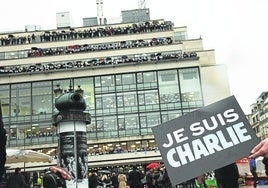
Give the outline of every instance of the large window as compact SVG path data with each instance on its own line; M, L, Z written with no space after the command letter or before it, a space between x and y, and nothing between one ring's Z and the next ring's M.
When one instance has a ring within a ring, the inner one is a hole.
M129 91L136 90L136 78L134 73L130 74L124 74L116 75L116 91Z
M152 89L157 87L157 79L156 72L140 72L142 73L137 73L137 85L139 90L142 89Z
M158 112L154 112L152 113L142 113L140 116L141 128L146 128L153 127L160 124L161 123L160 118L160 113Z
M158 91L156 90L147 90L143 91L139 91L138 93L139 107L140 112L141 111L146 111L159 110L159 104Z
M2 107L2 114L3 118L8 117L10 116L9 112L10 108L9 101L9 85L0 85L0 99ZM4 118L3 120L5 120Z
M191 68L187 69L180 69L179 72L180 84L181 90L182 104L183 108L194 108L203 106L201 88L199 75L198 68Z
M124 113L131 113L136 112L138 111L137 94L136 92L127 92L123 93L117 93L117 109L119 114Z
M178 32L174 32L174 38L175 42L179 42L183 40L187 40L187 32L185 31L176 31Z
M20 116L24 117L26 116L30 116L31 114L31 94L30 83L25 83L21 84L15 84L11 86L11 116L19 117ZM23 120L23 119L24 118L20 119Z
M83 96L87 105L86 109L91 115L91 124L87 125L88 139L96 139L122 136L141 135L152 135L151 128L155 126L181 116L203 106L201 86L198 67L153 71L101 76L36 82L5 85L0 85L3 116L12 118L6 118L10 126L9 136L12 146L27 144L35 144L53 142L56 137L56 128L51 125L51 115L57 111L55 108L55 96L53 90L59 87L67 92L70 86L74 91L80 88L83 90Z
M95 77L95 92L98 93L104 93L111 92L115 91L115 83L114 76L112 75L108 75L110 76L101 76Z
M28 55L27 51L15 51L11 52L5 52L4 59L13 59L24 58L28 57Z
M181 103L179 85L177 70L168 70L166 71L160 71L158 72L159 88L160 99L161 109L164 110L168 110L177 109L181 107Z
M118 137L117 130L118 130L117 121L115 117L113 116L105 116L101 117L97 117L96 119L97 125L97 134L98 138L105 138L114 137Z
M49 81L45 82L36 82L32 84L32 101L33 107L32 114L35 115L42 115L51 114L52 112L52 91L51 82Z
M94 99L95 101L95 98L93 78L92 77L90 78L82 78L74 79L74 86L75 91L79 86L83 91L83 97L85 101L87 106L86 110L89 110L90 113L94 113L95 104Z
M110 94L97 95L95 96L96 104L96 116L104 115L115 114L116 112L116 98L114 93Z
M176 110L172 111L165 111L161 112L162 118L162 123L169 121L176 118L180 117L182 114L181 110Z

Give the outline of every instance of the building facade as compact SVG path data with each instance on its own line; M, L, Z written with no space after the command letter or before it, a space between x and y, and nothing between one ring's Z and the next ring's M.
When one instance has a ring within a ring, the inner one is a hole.
M86 111L91 114L91 124L87 125L87 139L90 167L100 167L112 165L143 164L153 161L161 161L161 156L154 141L151 127L158 125L229 96L230 92L226 67L225 65L216 64L214 49L203 49L203 43L201 38L193 39L187 39L187 27L175 27L171 22L160 19L142 23L129 23L89 27L73 28L62 30L42 31L1 34L0 55L0 94L2 105L3 119L7 133L7 147L32 149L57 156L58 135L55 128L52 124L52 116L56 111L54 90L59 87L66 91L71 86L74 90L83 88L84 98L87 104ZM33 170L33 166L29 165L27 170Z
M257 98L256 102L251 105L251 114L248 115L248 119L252 127L255 131L258 137L262 140L268 137L268 92L262 92L258 98Z

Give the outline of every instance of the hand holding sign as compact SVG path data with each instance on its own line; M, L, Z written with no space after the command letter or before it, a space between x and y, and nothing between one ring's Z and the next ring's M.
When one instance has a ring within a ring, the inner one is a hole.
M205 173L227 165L237 160L246 156L250 153L250 149L254 147L258 142L258 140L254 131L248 122L242 110L236 100L234 96L232 96L187 114L179 118L174 119L163 124L152 128L157 144L170 177L172 184L175 185L196 177ZM183 176L178 176L178 174L183 174Z
M267 138L263 140L260 143L254 147L251 152L252 154L248 157L251 158L256 158L260 156L267 157L268 157L268 138Z

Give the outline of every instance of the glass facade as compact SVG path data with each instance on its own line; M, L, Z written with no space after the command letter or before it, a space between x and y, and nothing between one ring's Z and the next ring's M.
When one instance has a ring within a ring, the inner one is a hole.
M174 40L175 42L179 42L183 40L187 40L187 32L185 31L177 31L175 32L174 33Z
M136 72L112 75L104 75L92 77L74 78L61 80L45 81L5 85L0 85L3 114L3 118L8 134L8 146L14 146L51 143L57 143L56 128L51 125L51 117L56 111L54 104L54 89L59 86L67 91L71 86L75 90L80 86L83 90L84 98L87 104L86 110L92 115L91 125L87 125L87 135L89 140L111 138L115 138L127 136L139 136L152 134L151 127L158 125L192 111L203 106L203 102L199 72L199 67L190 67L192 68L175 69L141 72Z

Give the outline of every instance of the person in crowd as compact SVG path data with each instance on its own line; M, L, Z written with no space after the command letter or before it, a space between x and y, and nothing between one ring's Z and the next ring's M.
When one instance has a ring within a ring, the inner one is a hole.
M111 175L112 186L115 188L118 188L119 184L117 175L114 171Z
M103 174L101 180L101 182L103 187L106 188L110 187L112 183L109 177L105 174Z
M165 170L161 167L162 168L159 168L157 173L155 177L156 181L156 187L158 188L162 188L163 186L162 187L163 173L164 173L163 170Z
M253 177L254 185L253 183L254 188L256 188L258 183L258 176L256 170L256 162L254 158L251 158L249 162L250 167L250 171Z
M57 175L51 171L46 169L45 172L43 179L43 187L46 188L58 188L57 183Z
M50 170L46 170L46 171L43 178L43 187L46 188L56 188L60 187L62 188L66 188L66 184L65 180L64 180L59 172L54 172Z
M42 184L42 178L43 180L42 176L38 176L37 181L37 185L36 183L37 187L37 188L41 188Z
M256 158L260 156L267 157L268 157L268 138L267 138L263 140L258 144L251 150L251 154L250 154L249 158Z
M195 183L197 188L207 188L206 184L205 183L206 178L206 174L203 174L195 178Z
M30 185L25 183L24 176L22 176L21 172L21 168L16 168L15 171L16 172L12 174L7 181L6 186L8 188L28 188L32 187Z
M264 163L265 169L265 173L268 177L268 158L266 157L264 157L262 161L263 165Z
M232 163L230 164L225 166L221 168L217 169L214 171L217 182L219 188L239 188L239 183L238 181L239 177L239 173L238 168L236 163Z
M125 174L121 173L118 175L118 178L119 186L117 187L122 188L127 188L127 184L126 181L127 183L127 178Z
M2 112L1 101L0 103L0 183L5 180L4 179L3 176L5 175L5 171L6 155L6 141L7 137L5 127L4 129L4 124L2 118Z
M142 175L140 171L138 170L136 164L135 166L134 164L133 169L129 174L128 177L130 188L142 188L142 182L141 184Z
M146 183L148 188L155 188L155 169L154 168L150 168L152 169L148 169L150 170L146 172Z
M24 178L26 184L31 185L32 183L30 172L27 172L25 171L21 173Z
M191 178L193 179L188 180L184 183L183 188L195 188L196 186L196 178Z
M34 173L33 171L32 180L34 188L38 185L37 184L38 175L36 171Z
M172 188L172 185L167 171L165 167L164 166L163 171L162 184L162 188Z
M145 180L146 178L146 187L149 188L153 188L153 169L148 169L150 170L146 171Z
M98 184L98 178L96 174L97 173L91 172L93 173L89 173L88 178L88 182L89 188L97 188Z

